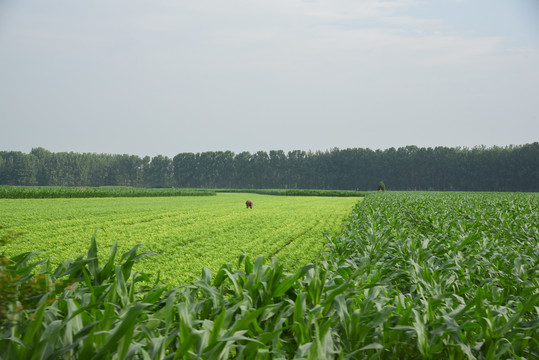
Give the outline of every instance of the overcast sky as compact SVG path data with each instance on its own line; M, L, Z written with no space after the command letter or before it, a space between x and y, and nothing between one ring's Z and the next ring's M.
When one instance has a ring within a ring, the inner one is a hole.
M286 150L326 150L336 147L382 149L409 145L462 147L517 145L539 141L539 0L270 0L91 0L0 0L0 150L28 151L37 146L56 152L68 151L121 154L174 156L180 152Z

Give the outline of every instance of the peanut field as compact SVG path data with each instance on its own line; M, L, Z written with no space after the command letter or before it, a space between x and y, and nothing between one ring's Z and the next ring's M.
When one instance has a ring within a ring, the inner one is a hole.
M76 257L87 250L90 239L97 229L96 237L103 251L99 254L103 259L116 238L119 251L126 251L138 244L144 244L140 251L153 252L157 255L137 263L137 271L158 275L159 271L161 280L170 285L179 285L199 276L204 266L215 271L225 262L237 262L239 255L278 257L292 271L302 264L315 261L325 249L326 238L324 231L333 235L341 231L343 223L359 198L324 197L291 197L250 194L219 193L215 196L196 196L133 198L0 199L0 237L9 234L20 234L17 239L3 249L8 254L14 255L23 252L40 252L45 257L53 257L53 262ZM249 198L255 203L254 209L246 209L245 202Z

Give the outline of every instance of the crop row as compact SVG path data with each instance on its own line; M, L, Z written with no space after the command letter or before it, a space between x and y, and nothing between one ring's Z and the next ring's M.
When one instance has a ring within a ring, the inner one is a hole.
M62 198L88 198L111 197L155 197L178 196L209 196L214 195L218 192L227 193L253 193L267 195L292 196L320 196L343 197L363 197L368 193L355 191L337 190L295 189L216 189L178 188L144 188L117 186L105 187L88 187L84 186L78 187L56 186L16 186L0 185L0 199Z
M53 256L59 261L66 258L75 257L87 248L88 239L98 228L97 237L104 250L118 238L119 251L125 251L142 242L147 250L160 255L137 263L138 271L156 274L160 271L162 281L168 284L179 284L199 276L204 266L216 271L224 262L234 263L241 253L251 256L280 257L288 268L296 268L303 262L310 262L318 257L325 244L324 231L335 234L341 231L342 223L357 200L353 198L303 197L280 197L249 194L220 194L210 197L78 199L6 199L0 201L0 236L9 232L24 234L6 247L5 251L12 255L25 251L40 252L45 256ZM255 202L254 209L245 209L246 195ZM105 250L99 255L104 259L107 255Z
M340 319L343 331L355 331L353 341L343 344L346 352L368 344L380 354L402 357L490 359L505 358L537 358L539 354L539 235L539 196L535 194L445 193L392 193L369 197L354 211L346 233L332 242L332 258L351 268L344 277L351 278L357 291L347 317ZM353 269L357 275L349 277ZM369 309L376 310L369 315Z
M0 199L23 199L46 198L91 198L114 197L156 197L179 196L208 196L215 195L214 191L202 189L161 188L145 188L123 187L74 187L52 186L9 186L5 185L0 187Z
M343 235L329 237L329 252L320 264L305 264L294 273L286 273L277 259L268 264L260 257L240 256L236 266L224 264L215 273L205 269L200 278L188 286L169 290L163 287L140 288L145 276L133 272L137 248L127 252L118 263L114 259L118 244L113 244L109 256L99 261L96 242L92 241L86 257L60 265L57 269L45 269L46 276L29 285L42 296L25 299L27 307L7 308L8 320L0 337L0 345L8 356L15 358L50 357L81 358L254 359L437 359L530 359L539 357L539 236L538 223L539 197L534 194L386 193L371 196L355 207ZM22 282L28 276L30 255L15 257L9 273L12 282Z
M346 197L363 197L370 193L370 192L347 190L330 190L308 189L217 189L214 191L221 192L244 193L252 193L268 195L289 196L323 196Z

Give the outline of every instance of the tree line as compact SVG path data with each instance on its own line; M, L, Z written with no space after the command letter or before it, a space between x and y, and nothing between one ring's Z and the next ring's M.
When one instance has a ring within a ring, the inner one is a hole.
M340 149L312 152L297 150L286 152L279 150L235 153L230 151L216 151L196 153L180 153L172 158L160 155L153 157L145 156L64 152L54 153L42 148L33 148L29 154L16 151L0 151L0 185L80 186L186 187L193 188L270 189L324 189L347 190L376 190L380 180L384 182L389 190L491 191L516 191L539 192L539 142L524 145L500 147L451 148L447 147L423 148L411 146L381 150L358 148Z

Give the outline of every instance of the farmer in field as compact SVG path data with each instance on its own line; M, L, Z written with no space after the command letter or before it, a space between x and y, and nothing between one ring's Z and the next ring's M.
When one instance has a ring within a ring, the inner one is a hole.
M253 206L253 202L251 200L247 200L246 203L246 208L251 208L252 210Z

